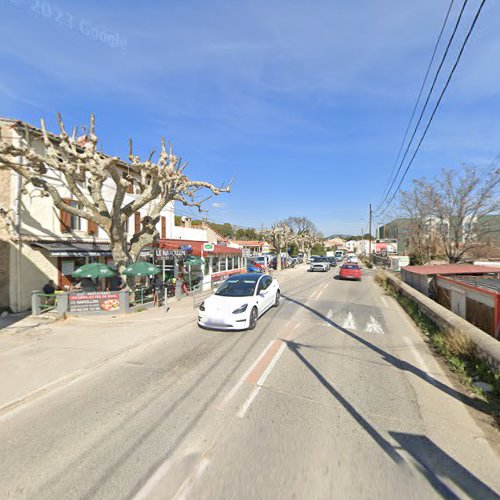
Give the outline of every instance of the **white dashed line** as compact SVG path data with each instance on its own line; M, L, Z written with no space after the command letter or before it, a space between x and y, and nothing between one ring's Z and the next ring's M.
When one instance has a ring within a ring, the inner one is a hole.
M237 415L240 419L244 417L248 409L260 390L262 386L286 348L286 344L283 342L279 348L275 355L259 379L256 386L241 408Z

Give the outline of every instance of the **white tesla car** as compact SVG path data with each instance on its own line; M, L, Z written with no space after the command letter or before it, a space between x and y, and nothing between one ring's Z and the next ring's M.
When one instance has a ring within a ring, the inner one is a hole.
M219 287L217 291L200 305L198 313L198 325L207 328L233 330L248 329L253 330L256 326L258 318L270 308L279 306L280 296L280 290L278 281L267 274L250 273L231 276Z

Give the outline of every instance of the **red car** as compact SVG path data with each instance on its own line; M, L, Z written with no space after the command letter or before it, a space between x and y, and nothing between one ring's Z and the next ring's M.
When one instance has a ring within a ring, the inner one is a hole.
M342 265L339 274L339 279L353 279L361 281L362 275L362 271L358 264L350 263Z

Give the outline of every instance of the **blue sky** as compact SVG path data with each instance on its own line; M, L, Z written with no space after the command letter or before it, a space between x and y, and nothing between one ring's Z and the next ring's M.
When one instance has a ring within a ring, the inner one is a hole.
M171 1L161 2L95 1L79 2L27 0L0 0L0 114L37 124L43 115L55 131L55 112L62 112L67 126L87 123L90 112L96 112L98 132L105 152L126 157L128 138L132 136L141 155L157 148L162 134L171 139L176 153L189 162L188 175L219 184L234 177L232 193L206 202L213 221L260 227L289 216L309 216L324 233L358 233L367 226L368 204L380 201L449 0L360 0L353 2L334 0ZM431 176L440 168L472 163L485 167L500 151L500 31L498 25L500 6L494 1L488 1L446 97L408 177ZM471 0L467 20L480 0ZM110 35L119 47L111 47ZM106 41L94 40L96 33Z

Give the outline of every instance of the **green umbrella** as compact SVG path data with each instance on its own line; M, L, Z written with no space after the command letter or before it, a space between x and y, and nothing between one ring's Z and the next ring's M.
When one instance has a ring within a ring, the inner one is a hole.
M159 274L161 270L158 266L145 262L136 262L127 266L123 273L128 276L147 276Z
M103 264L99 263L92 263L81 266L72 273L72 277L79 278L89 278L94 279L102 277L107 278L114 276L117 273L107 266Z
M201 258L197 256L188 256L185 261L186 266L201 265L204 263L204 260Z

